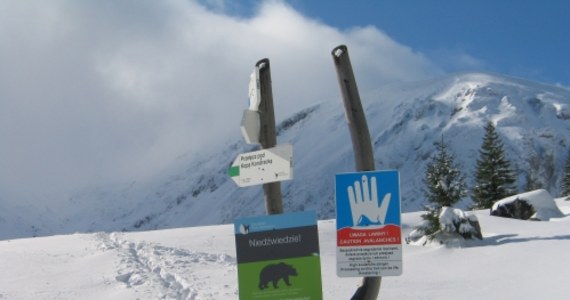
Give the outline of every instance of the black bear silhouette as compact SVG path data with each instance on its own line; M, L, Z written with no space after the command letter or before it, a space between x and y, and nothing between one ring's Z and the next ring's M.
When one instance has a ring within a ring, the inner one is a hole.
M261 271L259 277L260 277L259 284L259 289L263 290L268 287L268 283L272 282L274 288L278 288L278 282L282 279L289 287L291 284L289 280L289 276L298 276L296 269L291 265L282 262L277 264L270 264L264 267Z

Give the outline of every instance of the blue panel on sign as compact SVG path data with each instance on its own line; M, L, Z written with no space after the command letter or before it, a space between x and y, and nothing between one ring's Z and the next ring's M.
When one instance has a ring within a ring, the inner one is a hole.
M398 171L371 171L369 172L347 173L336 175L336 196L337 218L337 229L348 227L360 227L389 225L389 224L401 226L400 213L399 176Z
M237 234L241 234L258 232L272 230L278 230L306 226L316 225L316 211L307 211L305 212L297 212L263 216L255 216L237 219L234 224L234 232Z

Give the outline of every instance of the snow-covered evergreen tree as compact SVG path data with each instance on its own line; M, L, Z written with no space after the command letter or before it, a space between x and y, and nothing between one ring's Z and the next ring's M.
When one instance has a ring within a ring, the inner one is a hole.
M433 155L430 162L428 162L423 182L425 186L424 192L429 204L425 206L426 212L421 216L424 221L416 228L418 234L424 235L432 239L440 229L439 215L442 207L451 207L468 194L464 176L455 160L455 156L449 150L449 145L445 143L442 136L441 142L435 142L437 153Z
M479 209L490 208L495 201L512 195L516 192L515 185L515 176L509 162L505 156L502 142L492 122L488 122L485 128L485 133L476 166L475 181L472 198L474 202L474 208Z
M439 220L439 216L441 208L434 205L425 205L425 213L421 215L422 221L410 234L406 240L408 243L412 241L416 241L425 236L428 240L432 240L440 230L441 225Z
M442 137L442 141L435 143L437 152L432 158L427 167L424 180L425 187L424 192L428 201L429 202L439 207L446 206L451 207L467 195L465 177L462 173L458 165L455 161L455 156L449 150L449 145L444 142Z
M570 153L566 161L564 175L562 185L562 196L566 196L568 197L567 200L570 200Z

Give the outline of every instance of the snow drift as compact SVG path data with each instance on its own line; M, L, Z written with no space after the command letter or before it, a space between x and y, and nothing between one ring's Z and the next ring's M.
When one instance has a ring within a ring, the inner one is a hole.
M238 292L234 229L232 225L220 225L144 232L76 234L70 235L0 241L0 299L42 299L47 300L86 299L135 299L236 300ZM569 273L567 259L570 249L570 202L558 201L565 217L545 222L524 221L489 216L488 210L474 212L481 224L484 239L471 241L465 248L403 246L403 276L383 277L379 298L416 300L425 299L453 300L460 295L463 300L498 299L537 299L568 300L567 277ZM336 276L336 225L331 219L318 222L324 300L349 299L362 278L340 278ZM405 213L402 218L403 234L407 234L420 220L419 213Z

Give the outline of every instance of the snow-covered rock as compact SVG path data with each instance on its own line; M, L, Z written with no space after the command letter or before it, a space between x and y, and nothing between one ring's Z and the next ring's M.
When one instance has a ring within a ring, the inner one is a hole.
M475 238L482 239L482 235L480 226L477 217L473 214L466 212L456 208L447 207L443 207L439 217L440 225L442 232L451 233L457 233L466 239L471 239Z
M439 230L431 234L425 234L425 230L427 223L425 220L414 230L410 233L406 239L407 244L420 245L424 246L430 243L445 245L449 247L462 247L466 239L483 239L479 222L476 216L469 212L465 212L460 209L448 207L442 207L439 212L438 220L439 222Z
M521 219L528 219L546 221L550 220L552 218L559 218L564 216L556 204L552 196L545 189L540 189L532 191L508 197L498 201L494 204L491 210L491 215L505 217ZM529 209L533 209L530 212Z

